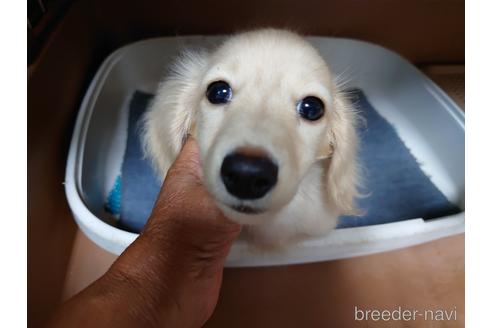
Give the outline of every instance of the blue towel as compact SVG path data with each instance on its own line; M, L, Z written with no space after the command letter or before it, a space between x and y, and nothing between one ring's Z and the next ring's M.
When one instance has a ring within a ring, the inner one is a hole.
M357 200L358 207L365 212L363 216L343 216L339 218L338 228L363 226L393 222L416 218L431 219L462 212L457 206L449 202L439 189L434 185L421 169L417 161L400 138L393 126L386 121L371 105L361 90L352 90L348 93L366 123L358 128L358 134L361 142L359 153L359 158L363 168L363 174L365 181L365 186L361 192L369 196Z
M152 167L150 162L144 159L141 143L140 135L142 128L140 119L145 112L153 95L136 91L130 102L128 121L128 131L126 147L121 173L121 191L119 227L132 232L138 232L142 229L150 215L160 190L160 186L159 179Z
M359 157L364 168L365 188L361 191L369 195L358 200L358 205L366 213L361 216L344 216L340 218L338 228L372 225L416 218L429 219L462 212L459 208L447 200L420 168L416 160L401 140L393 127L374 109L360 90L352 90L349 94L366 122L357 130L362 142ZM139 135L141 131L140 120L148 105L152 95L137 91L130 102L127 146L123 161L120 181L115 181L115 190L111 194L114 199L117 188L121 188L119 215L119 227L129 231L138 232L143 228L150 214L160 189L158 180L149 162L143 158Z

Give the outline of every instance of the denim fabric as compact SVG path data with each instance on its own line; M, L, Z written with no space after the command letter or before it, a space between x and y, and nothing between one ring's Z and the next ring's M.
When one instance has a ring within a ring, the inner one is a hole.
M160 185L159 180L152 167L149 161L144 159L141 143L140 136L142 129L140 120L153 96L139 91L136 91L130 102L128 121L128 132L125 155L124 156L121 175L121 200L119 226L127 231L138 232L142 229L150 215L160 189Z
M427 219L440 217L460 212L459 208L451 203L447 199L422 171L417 161L398 135L394 127L385 120L371 105L361 90L351 90L350 95L365 123L359 127L358 132L361 142L360 147L359 158L363 168L363 176L365 180L365 186L361 191L369 196L357 200L358 205L365 213L361 216L343 216L339 218L338 228L372 225L398 221L415 218L422 218Z
M398 135L394 128L374 109L361 90L351 90L351 97L365 121L359 128L358 133L361 139L361 146L359 156L366 184L362 191L369 196L357 200L359 207L366 213L361 216L344 216L340 218L338 228L352 227L379 224L414 218L435 218L460 212L459 208L448 201L424 173L420 168L418 163ZM138 91L133 95L130 105L127 143L121 173L121 202L119 226L124 229L136 232L140 231L148 219L160 188L157 178L149 162L143 158L140 140L141 127L139 121L153 96Z

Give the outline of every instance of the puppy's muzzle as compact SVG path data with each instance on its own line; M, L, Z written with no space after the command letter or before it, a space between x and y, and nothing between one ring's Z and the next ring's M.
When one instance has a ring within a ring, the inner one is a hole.
M232 195L242 200L249 200L258 199L264 196L274 187L277 182L278 174L278 167L263 150L254 149L244 150L238 150L226 156L223 161L221 168L221 178L228 192Z

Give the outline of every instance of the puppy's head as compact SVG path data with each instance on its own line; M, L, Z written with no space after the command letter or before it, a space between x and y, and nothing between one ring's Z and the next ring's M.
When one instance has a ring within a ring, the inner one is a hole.
M279 30L262 30L240 34L231 38L210 55L188 53L176 65L173 73L160 87L152 108L146 117L144 139L147 152L164 175L179 151L183 138L189 132L197 137L203 163L205 184L225 214L230 218L242 224L260 224L292 200L303 177L313 163L319 160L326 160L326 175L320 183L326 187L327 201L341 213L350 213L353 209L353 199L356 194L356 171L355 154L357 142L354 126L354 114L344 101L335 85L329 68L315 49L297 34Z

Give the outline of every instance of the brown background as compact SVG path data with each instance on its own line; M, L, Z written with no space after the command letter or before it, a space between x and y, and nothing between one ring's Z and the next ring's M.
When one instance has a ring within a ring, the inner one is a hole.
M70 296L102 273L115 258L88 242L76 228L65 199L63 185L66 155L77 110L88 83L103 59L117 47L142 38L166 35L209 34L227 33L260 26L288 27L309 34L357 38L378 43L396 51L420 66L443 86L451 84L455 98L464 106L464 1L441 0L390 1L386 0L292 1L218 1L208 4L204 1L105 1L88 0L74 2L64 7L59 17L43 31L30 31L30 42L37 39L39 46L30 47L32 62L28 69L28 325L36 328L43 323L63 297ZM225 270L223 289L217 310L207 326L214 327L326 326L353 327L353 305L391 308L397 305L425 308L457 306L459 321L452 324L461 327L464 321L464 236L459 236L400 251L353 259L287 267ZM361 326L381 326L365 322ZM425 326L423 322L415 322L413 326ZM434 323L426 326L440 326L445 323Z

